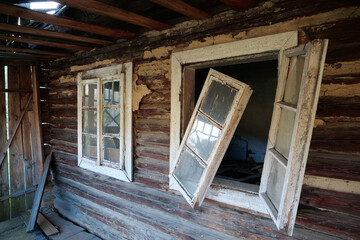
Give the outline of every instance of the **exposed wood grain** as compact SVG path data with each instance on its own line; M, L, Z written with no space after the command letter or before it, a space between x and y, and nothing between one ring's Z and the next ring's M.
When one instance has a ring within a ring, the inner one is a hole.
M3 51L11 52L26 53L31 53L43 55L58 56L71 56L72 54L63 53L57 52L47 51L37 50L21 48L8 47L4 46L0 46L0 50Z
M153 20L135 13L131 12L103 3L99 1L91 0L86 1L86 3L80 0L58 0L58 2L64 5L71 7L76 8L101 15L116 19L137 25L153 29L159 30L163 30L171 27L171 25L166 24L159 21Z
M43 140L41 116L40 101L40 89L38 75L38 67L32 66L31 70L33 87L33 107L32 116L31 135L32 157L34 161L35 166L34 167L34 183L38 183L40 179L40 173L42 172L43 166L44 157Z
M64 33L57 32L41 29L39 29L28 27L13 25L4 23L0 23L0 30L3 30L13 32L22 33L41 36L53 38L65 39L70 40L83 42L95 44L106 45L110 44L112 42L108 41L99 39L91 38L80 36Z
M301 198L301 204L313 207L330 210L343 213L349 214L355 216L360 216L360 198L358 194L344 193L316 188L304 185L302 189Z
M10 40L18 42L30 43L40 45L49 46L53 47L69 49L76 50L89 50L90 48L78 45L63 43L40 40L27 38L21 37L22 38L18 37L6 36L2 35L1 34L0 39L5 40Z
M47 176L50 165L52 158L52 152L50 152L50 153L46 158L44 164L44 166L35 196L32 207L31 214L27 227L26 231L29 232L34 230L36 221L37 220L38 212L40 207L41 201L43 194Z
M117 38L125 38L134 37L135 34L127 32L120 30L112 29L95 25L88 24L83 22L76 21L55 16L27 9L28 8L19 7L0 3L0 13L7 15L10 15L40 22L44 22L50 24L75 29L80 31L89 32L101 35Z
M254 7L256 4L254 0L220 0L224 3L230 7L235 10L246 9L248 9Z
M6 115L6 108L5 93L0 93L0 146L4 146L7 140L7 136ZM7 160L2 164L0 164L0 196L9 196L9 187L8 168L8 164ZM10 204L8 199L4 201L0 201L0 221L6 220L10 218ZM4 66L0 65L0 88L3 89L5 88L5 75ZM7 153L5 157L7 159Z
M20 99L20 93L13 93L9 95L8 101L9 121L9 130L11 129L10 137L12 135L12 143L8 145L9 149L10 179L10 188L11 194L21 191L25 190L24 181L24 168L22 136L22 130L20 126L23 117L27 109L21 109ZM19 196L11 199L11 217L19 216L25 209L25 196ZM20 84L19 67L8 66L8 84L9 88L20 88ZM31 98L31 93L28 99L28 105L30 104Z
M45 234L46 236L50 236L59 233L59 230L46 219L43 215L43 214L40 213L38 214L37 223L42 230Z
M163 6L176 12L178 12L184 15L194 19L198 19L207 18L211 17L211 15L203 11L192 6L181 0L174 0L170 2L165 0L149 0L151 1L162 6Z

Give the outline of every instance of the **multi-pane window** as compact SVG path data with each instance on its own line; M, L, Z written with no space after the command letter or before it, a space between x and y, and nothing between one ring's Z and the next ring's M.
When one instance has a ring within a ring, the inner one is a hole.
M78 105L79 109L78 114L79 124L78 131L79 135L78 139L79 143L78 148L79 154L79 158L78 162L79 166L93 171L108 175L112 177L127 181L131 181L132 177L131 138L132 115L131 110L131 85L132 63L126 63L126 64L104 68L86 71L78 74Z

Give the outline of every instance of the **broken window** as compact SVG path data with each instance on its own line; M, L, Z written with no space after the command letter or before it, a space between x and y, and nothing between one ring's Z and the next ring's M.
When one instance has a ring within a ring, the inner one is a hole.
M225 156L222 166L217 170L224 156L217 155L221 159L216 159L217 165L208 170L207 165L199 161L201 167L181 161L182 156L187 159L198 157L197 153L191 152L188 156L188 132L193 128L194 116L189 120L189 109L181 108L181 117L179 122L174 114L172 129L178 126L179 136L182 140L175 163L173 162L170 169L170 188L180 190L188 202L193 206L201 203L207 190L207 197L214 200L259 211L264 207L271 216L278 228L287 231L290 236L293 230L311 136L315 115L327 45L327 40L317 40L307 44L285 50L284 44L294 44L287 40L282 40L284 45L270 47L275 50L275 55L268 51L261 51L265 43L272 43L264 39L276 38L281 35L274 35L267 37L262 37L253 42L249 39L230 44L221 44L221 47L213 46L207 48L205 52L213 52L210 57L205 56L199 49L191 50L174 54L172 71L174 79L173 86L178 75L181 80L181 92L182 106L191 106L196 98L196 86L200 81L198 73L209 66L226 73L226 68L230 67L237 70L242 69L238 64L243 65L249 70L251 64L255 64L255 71L261 72L265 69L261 62L275 59L279 60L278 76L273 87L271 83L271 77L262 79L262 88L268 88L269 92L261 92L256 85L241 78L246 71L240 71L239 79L249 85L254 91L241 120L239 125L232 124L230 128L235 128L239 130L234 137L237 142L235 156L247 160L264 159L264 165L253 166L254 173L258 170L257 174L249 174L256 182L247 182L247 177L236 178L231 174L225 173L228 161ZM262 141L257 143L253 141L254 147L249 148L250 143L249 139L266 128L264 123L262 127L256 126L256 120L268 121L264 111L256 110L259 117L250 116L246 121L246 111L254 111L251 107L252 101L260 91L262 96L269 93L268 99L264 102L257 100L257 107L265 107L271 114L271 125L267 127L265 142L263 136L258 138ZM193 177L192 182L199 184L189 190L181 190L187 186L178 178L184 170ZM245 48L252 44L259 49L258 56L246 56L247 52L254 52ZM209 152L225 151L228 143L208 148ZM213 182L217 187L213 188L205 180L214 176L216 172L221 178L215 178ZM202 100L200 95L193 116L197 115L198 107ZM216 60L216 56L226 56L233 58ZM262 149L258 153L249 151L258 147ZM176 106L176 102L172 100L172 111ZM199 148L201 144L195 144L192 148ZM177 69L183 64L182 73ZM219 186L224 188L218 192ZM188 60L188 55L194 59ZM256 43L264 40L263 44ZM205 63L206 58L211 62ZM249 123L253 119L253 126ZM172 136L176 136L173 129ZM241 50L236 50L235 45ZM185 89L190 89L191 94Z
M111 176L120 180L131 181L132 176L131 139L131 90L131 79L132 67L131 62L127 64L88 71L78 74L78 99L79 137L78 141L79 159L79 165L90 170Z
M188 202L193 206L201 203L205 195L206 190L211 183L214 176L234 132L234 127L239 121L248 101L252 91L249 86L241 82L231 78L214 70L210 70L197 104L194 111L180 147L176 165L170 176L175 179L174 183L177 184L177 188L181 191Z

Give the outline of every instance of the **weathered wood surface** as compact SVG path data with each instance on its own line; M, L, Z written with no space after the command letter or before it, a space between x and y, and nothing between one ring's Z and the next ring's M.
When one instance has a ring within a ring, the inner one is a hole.
M43 125L44 141L54 146L54 158L57 171L54 193L57 198L55 202L61 213L97 233L103 234L109 239L121 234L130 238L147 238L146 226L161 238L200 238L199 231L204 234L203 238L211 239L218 237L224 239L232 237L251 239L268 238L286 238L274 228L270 220L246 213L232 208L206 203L204 207L192 211L180 197L166 192L168 185L168 163L170 123L169 119L170 103L170 54L175 51L299 29L299 39L301 43L317 38L329 38L329 44L310 154L305 174L333 179L341 179L359 181L359 171L360 141L358 131L360 119L359 113L360 95L359 91L360 71L358 67L360 59L359 31L357 30L360 13L357 5L352 1L307 1L300 3L291 3L284 1L263 3L254 9L233 14L215 16L212 20L191 21L188 27L179 27L159 33L136 38L126 43L119 43L64 60L55 62L47 66L51 71L42 72L41 84L52 88L43 92L41 97L49 102L42 104L42 118L53 125ZM120 62L133 59L137 85L145 85L152 92L143 97L138 110L134 114L134 183L123 183L77 168L76 115L76 85L75 76L78 71ZM305 239L331 239L331 235L351 238L359 238L359 225L354 219L358 218L357 211L352 212L350 207L357 204L358 195L328 191L308 186L304 188L295 229L295 237ZM328 234L319 236L316 232L304 230L301 226ZM106 59L112 59L110 64Z
M0 93L0 146L4 146L7 140L6 115L6 108L5 93ZM9 195L9 187L8 168L8 164L7 160L0 165L0 196L5 196ZM10 204L8 199L7 199L3 201L0 201L0 221L2 221L10 218ZM5 83L4 66L0 65L0 87L1 89L5 88ZM7 158L7 156L4 157Z

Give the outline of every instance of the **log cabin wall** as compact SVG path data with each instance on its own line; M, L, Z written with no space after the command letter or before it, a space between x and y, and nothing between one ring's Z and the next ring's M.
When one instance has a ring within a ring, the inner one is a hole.
M61 214L106 239L122 237L126 239L229 239L234 238L257 239L267 238L276 239L288 239L285 234L277 231L270 218L209 201L194 210L190 208L182 197L168 191L170 112L170 57L173 52L283 32L298 30L300 44L318 38L329 38L329 45L315 124L294 235L295 239L312 239L359 238L360 234L360 191L360 67L360 8L356 2L348 1L269 1L245 12L227 12L219 14L210 19L182 23L169 30L146 33L130 41L119 42L107 47L80 54L71 58L56 61L44 67L41 73L41 84L49 89L42 89L42 120L48 124L43 125L44 142L53 146L56 172L53 193L56 197L55 206ZM126 183L82 169L77 166L77 90L76 73L86 70L126 62L134 62L133 82L134 160L134 182Z

